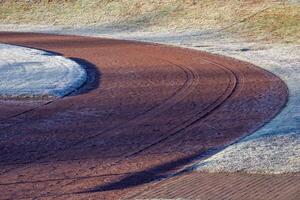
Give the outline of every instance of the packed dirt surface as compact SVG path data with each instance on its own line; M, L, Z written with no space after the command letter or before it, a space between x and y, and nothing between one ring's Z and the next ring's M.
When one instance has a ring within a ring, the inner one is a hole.
M19 100L4 100L0 102L1 113L0 136L0 185L1 199L40 198L66 199L87 198L118 199L142 191L154 182L176 172L208 152L226 146L251 133L272 119L287 102L287 88L281 80L272 74L245 62L192 50L153 44L77 36L61 36L44 34L14 33L0 33L0 42L25 46L56 52L74 60L86 68L88 75L88 79L85 85L70 96L54 100L23 101Z
M279 175L251 175L240 173L215 173L209 174L205 173L193 172L178 176L173 177L151 187L146 191L144 193L131 196L132 199L205 199L240 200L296 200L300 198L300 176L286 175L285 176Z

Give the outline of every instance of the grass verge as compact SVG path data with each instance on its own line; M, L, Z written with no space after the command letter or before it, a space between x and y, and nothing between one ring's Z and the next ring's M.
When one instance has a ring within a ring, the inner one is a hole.
M230 0L226 1L216 0L150 0L58 0L20 0L16 1L6 0L0 0L0 23L5 24L29 24L64 25L79 26L100 24L124 26L130 29L151 31L177 29L181 30L190 29L204 29L217 28L221 29L225 27L229 31L237 33L250 38L262 38L270 40L299 43L300 23L300 4L286 1L262 0Z

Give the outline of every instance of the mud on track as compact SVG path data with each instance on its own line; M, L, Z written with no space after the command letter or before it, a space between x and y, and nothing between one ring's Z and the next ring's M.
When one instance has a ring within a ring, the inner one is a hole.
M60 99L48 100L0 101L0 131L0 190L2 199L31 198L39 197L48 198L91 198L116 199L142 190L156 180L163 178L192 161L207 150L228 144L256 130L276 115L285 104L287 97L287 89L283 82L273 75L248 63L196 51L160 45L87 37L21 33L8 33L0 33L0 42L41 49L58 53L73 59L86 67L89 77L86 85L69 96Z

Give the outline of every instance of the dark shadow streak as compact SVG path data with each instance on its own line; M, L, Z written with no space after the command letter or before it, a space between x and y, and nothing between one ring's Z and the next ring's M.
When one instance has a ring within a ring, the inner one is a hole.
M79 58L70 57L68 58L72 60L75 62L85 69L85 70L87 74L87 79L80 88L76 89L76 91L74 91L68 96L73 96L81 94L87 93L95 89L99 88L101 80L101 73L97 67L93 64L86 60Z
M172 174L172 170L174 173L174 170L184 166L199 157L199 154L203 153L205 151L203 150L200 151L174 161L164 163L145 170L143 171L137 172L122 179L118 181L106 184L99 186L80 192L76 194L86 193L105 192L103 191L121 190L127 188L141 185L165 178Z

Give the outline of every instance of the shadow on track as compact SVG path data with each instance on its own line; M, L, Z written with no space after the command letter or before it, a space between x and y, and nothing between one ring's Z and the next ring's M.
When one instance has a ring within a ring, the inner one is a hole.
M146 170L134 173L127 176L120 180L102 185L86 190L87 191L78 192L78 194L83 193L91 193L109 191L116 190L120 190L132 187L141 185L155 181L165 178L166 178L172 174L172 172L174 173L176 169L179 169L199 157L205 150L203 148L202 150L185 157L158 165L151 168L146 169Z
M79 58L70 57L68 58L74 61L82 67L84 68L87 74L87 79L83 85L75 91L70 94L69 95L69 96L73 96L82 94L87 93L95 89L99 88L101 80L101 73L94 64L91 63L86 60Z

